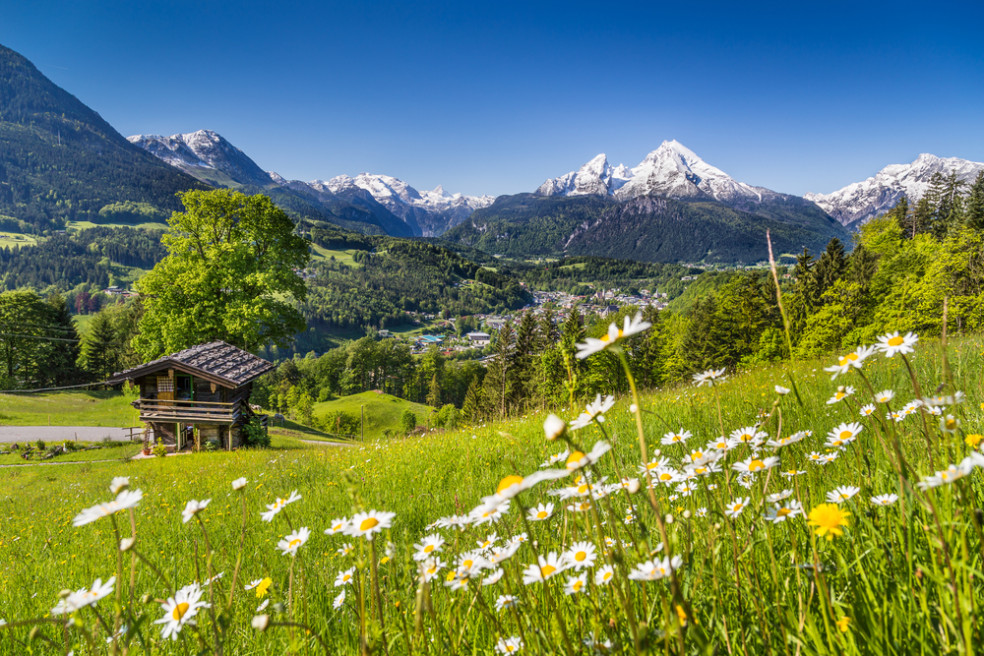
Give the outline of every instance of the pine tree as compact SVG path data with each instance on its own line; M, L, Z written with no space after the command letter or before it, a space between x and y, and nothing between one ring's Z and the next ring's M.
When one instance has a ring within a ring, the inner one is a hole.
M822 297L824 292L833 286L835 282L843 276L847 268L847 262L844 245L838 238L834 237L829 241L825 250L814 267L814 274L817 286L817 296L818 302Z
M910 215L908 232L910 238L914 238L917 234L923 234L931 230L934 219L934 205L928 194L921 198L916 204L915 208Z
M98 380L103 380L119 370L119 364L120 358L118 337L108 313L104 311L96 314L92 320L86 333L82 340L77 365L91 376Z
M57 293L49 297L47 304L47 315L44 321L48 326L48 332L54 339L49 342L45 364L48 381L58 386L71 384L79 380L79 372L76 363L79 354L78 337L75 325L64 297Z
M632 349L632 360L638 373L637 377L641 385L654 388L663 382L664 376L665 352L664 354L665 342L662 332L662 318L657 308L653 306L647 306L642 313L645 320L653 325Z
M467 421L474 422L480 419L483 415L480 388L478 376L474 376L469 385L461 409L462 415Z
M976 230L984 230L984 171L980 171L971 186L969 195L966 202L966 209L964 219L964 223L969 227Z
M532 392L534 372L533 365L534 357L538 349L538 338L536 321L531 312L525 312L522 316L516 336L515 344L511 354L509 371L510 375L510 397L507 401L511 407L520 408L526 405Z
M428 393L425 400L427 405L438 409L441 405L441 389L436 372L432 377L429 386Z
M895 220L902 230L903 234L907 233L908 229L909 213L909 205L908 198L903 194L894 207L889 211L888 215Z
M489 362L487 374L483 382L482 389L483 402L494 416L502 417L506 415L508 410L507 402L511 392L511 378L510 371L515 333L511 325L507 323L496 335L491 346L492 355Z

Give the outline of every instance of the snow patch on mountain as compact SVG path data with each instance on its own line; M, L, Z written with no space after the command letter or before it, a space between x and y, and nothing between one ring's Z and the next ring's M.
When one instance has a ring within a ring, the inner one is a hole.
M947 175L954 171L959 178L970 184L984 168L984 163L971 161L953 157L943 158L930 154L921 154L910 164L893 164L885 167L875 175L862 181L850 184L829 194L807 193L803 197L813 202L844 225L866 221L890 210L904 195L913 204L925 195L929 188L932 176L936 173Z
M358 189L367 192L377 201L396 215L407 221L414 220L420 227L423 236L435 236L462 222L476 210L491 205L494 200L493 195L469 196L458 193L452 194L445 191L441 185L432 190L419 191L405 182L391 176L366 173L362 173L354 177L342 174L327 181L315 180L308 183L312 188L326 190L336 194L340 194Z
M707 196L726 203L751 202L755 203L782 195L764 188L752 186L735 180L719 169L708 164L693 152L675 140L667 140L651 152L636 166L630 169L623 165L611 166L604 154L598 155L579 169L545 182L538 188L537 193L544 196L562 195L567 196L588 195L611 196L622 201L653 194L676 198Z
M196 177L202 178L205 171L210 170L219 171L238 184L264 185L269 184L268 176L254 161L216 132L209 130L199 130L194 132L168 136L154 135L135 135L127 138L129 142L142 148L167 163L185 171Z

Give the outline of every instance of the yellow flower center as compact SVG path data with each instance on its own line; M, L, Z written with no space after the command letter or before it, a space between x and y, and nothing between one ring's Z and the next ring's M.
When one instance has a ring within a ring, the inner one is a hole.
M588 554L584 551L578 551L575 555L575 559L576 561L581 562L585 560Z
M603 580L607 580L606 581L610 579L612 575L612 573L608 571L606 571L603 576Z
M180 621L189 609L189 604L186 602L181 602L175 606L172 612L172 616L175 621Z
M577 490L578 494L584 494L588 491L589 487L587 484L582 484L578 486Z
M843 392L839 391L835 393L835 397L838 401L842 399L846 396L846 392Z
M566 462L566 467L571 468L576 467L579 462L586 457L584 453L579 451L575 451L571 453Z
M429 553L433 551L435 547L435 545L431 544L429 544L425 546L423 551L426 553Z
M472 566L474 562L472 559L467 559L462 563L462 567L466 569L470 569Z
M500 494L514 485L519 485L524 481L523 477L516 475L510 475L503 478L498 485L496 492Z
M456 576L456 573L452 571L453 572L449 572L446 578L446 580L450 582L451 581L455 580Z
M704 454L702 452L696 451L691 454L692 461L696 461L702 458L703 458Z
M506 645L506 652L511 653L515 650L515 647L513 645L509 644L510 645Z
M852 353L839 359L839 366L847 366L850 362L858 360L858 356L856 353Z
M748 468L750 472L753 472L766 467L763 461L758 459L753 459L750 464Z
M572 589L576 592L580 591L584 584L583 580L578 580L573 584Z
M954 419L949 418L945 420L946 429L951 430L956 428L956 420Z
M266 576L256 587L256 595L258 598L262 597L266 594L268 589L272 583L272 579Z
M295 538L295 539L290 541L288 545L288 549L292 549L300 545L302 542L299 538Z
M889 346L894 347L904 344L904 338L898 335L891 338L887 342Z
M536 514L537 519L544 519L547 517L547 513L545 510L541 510Z
M369 517L362 521L359 527L360 531L365 532L370 530L375 527L379 525L379 520L374 517Z
M843 430L839 435L839 439L844 440L846 440L851 438L853 434L852 432L848 430Z
M667 481L672 479L673 475L667 472L666 472L659 474L659 479L662 481Z
M546 565L541 567L541 575L543 578L547 578L556 571L555 567L550 565Z
M743 507L743 505L741 504L735 504L732 509L734 513L740 511Z
M778 517L783 517L787 516L791 513L790 509L784 507L784 508L779 509L776 513Z

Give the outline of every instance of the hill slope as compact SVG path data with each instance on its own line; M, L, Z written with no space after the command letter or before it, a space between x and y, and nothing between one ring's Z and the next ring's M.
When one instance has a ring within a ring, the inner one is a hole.
M315 404L313 415L316 422L331 433L333 427L325 425L327 418L338 413L343 413L356 422L355 434L359 435L359 424L364 408L365 418L365 439L372 439L383 437L386 433L395 434L400 432L401 417L406 410L410 410L415 416L418 423L422 424L434 409L429 406L412 402L377 391L369 391Z
M132 145L96 113L73 96L50 81L28 59L0 45L0 210L0 214L20 219L36 229L61 228L66 220L99 220L99 211L107 206L126 201L137 204L131 210L161 219L180 207L175 192L204 186L198 181Z
M765 258L765 230L771 230L774 245L779 252L798 252L807 247L814 251L821 250L832 236L849 242L848 231L811 203L795 197L783 196L753 202L740 199L730 206L703 194L687 199L674 199L661 196L641 196L621 203L602 195L541 196L522 194L497 199L489 208L476 211L469 220L445 234L445 238L493 253L514 257L574 255L590 255L660 262L754 263Z

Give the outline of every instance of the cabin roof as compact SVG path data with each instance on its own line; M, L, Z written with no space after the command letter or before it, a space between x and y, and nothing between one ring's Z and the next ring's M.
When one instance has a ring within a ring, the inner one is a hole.
M271 362L222 341L217 341L209 343L197 345L115 374L106 382L112 384L134 379L163 369L174 368L189 372L227 387L241 387L275 367Z

